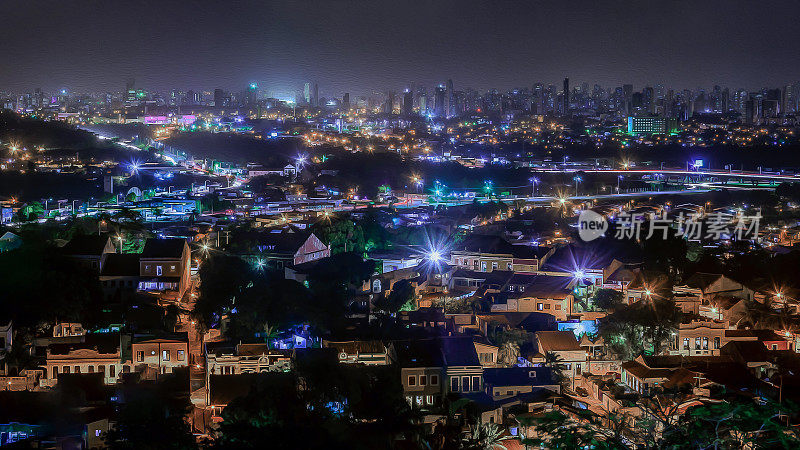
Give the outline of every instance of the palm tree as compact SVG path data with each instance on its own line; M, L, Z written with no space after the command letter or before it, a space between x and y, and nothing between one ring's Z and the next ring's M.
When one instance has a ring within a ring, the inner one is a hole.
M276 327L271 326L266 322L263 326L263 332L266 344L268 349L271 349L271 342L276 339L277 339L278 335Z
M559 355L553 352L546 352L545 357L544 366L551 368L554 378L558 383L564 385L567 381L567 377L565 376L562 364L563 364L563 358Z
M520 354L520 349L518 344L514 342L508 341L502 344L499 350L498 355L498 361L509 366L514 366L518 361Z
M469 428L471 429L462 439L462 448L473 450L507 450L502 442L510 438L510 436L503 436L504 431L495 423L480 423Z

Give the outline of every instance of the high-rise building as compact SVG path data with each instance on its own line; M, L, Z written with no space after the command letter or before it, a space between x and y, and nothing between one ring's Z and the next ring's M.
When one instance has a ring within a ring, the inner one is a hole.
M403 98L402 115L408 117L413 114L413 92L408 89L404 93Z
M428 102L427 93L423 92L419 94L418 105L418 109L420 114L422 115L426 115L428 111Z
M655 113L655 95L653 87L648 86L643 89L643 95L642 99L643 107L648 113L653 114Z
M135 78L131 78L126 81L125 97L125 101L128 105L136 101Z
M351 105L350 104L350 94L348 93L344 93L342 100L342 104L341 106L342 110L346 112L350 110Z
M633 106L632 107L633 85L631 84L623 84L623 99L624 97L623 110L625 115L631 115Z
M311 83L307 82L304 85L303 97L306 104L311 104L312 95L311 88Z
M220 89L214 89L214 106L218 108L228 106L228 95L224 90Z
M447 117L453 117L456 113L454 85L452 79L448 79L447 82L446 110Z
M650 116L644 116L640 117L628 117L628 133L634 135L665 134L670 134L678 131L678 126L677 119L673 118Z
M254 82L249 84L246 93L246 99L247 105L256 105L258 98L258 84Z
M569 115L570 103L569 77L565 77L563 81L563 85L562 112L564 116Z
M392 91L387 91L382 109L382 112L386 114L392 114L394 107L395 100L394 102L395 93Z
M316 107L320 106L319 101L320 103L319 92L319 88L317 83L314 83L313 91L313 95L311 104Z
M446 91L445 86L440 85L435 89L434 106L434 115L441 118L446 117L446 104L445 106Z

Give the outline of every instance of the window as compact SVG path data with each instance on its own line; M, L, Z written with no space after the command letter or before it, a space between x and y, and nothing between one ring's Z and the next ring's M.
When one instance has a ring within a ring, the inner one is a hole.
M63 373L68 374L70 373L70 366L64 366L63 371Z
M487 270L487 264L484 260L482 263L481 261L481 270L484 272L488 271Z
M163 273L163 267L161 265L157 265L156 268L156 274L157 276L161 276Z
M176 271L176 267L175 265L171 265L170 268L171 271L174 272Z
M426 395L426 404L431 405L433 405L434 400L432 395L428 395L427 397Z
M58 377L58 367L56 366L55 365L52 369L52 378L54 378L54 379Z
M498 269L498 263L496 262L492 262L492 270L494 270Z
M136 354L136 361L139 362L143 362L144 360L144 351L137 351Z
M702 347L704 350L708 350L709 346L709 341L708 337L703 337L702 340Z
M507 263L507 270L510 270L508 271L512 270L512 263Z
M542 311L543 309L543 303L537 303L537 309L538 311Z
M459 378L457 377L452 377L451 380L451 391L454 392L458 392L459 390Z
M580 364L576 364L576 375L581 375L582 365Z
M477 376L473 376L472 379L472 390L476 391L480 390L480 377Z
M549 304L545 304L545 309L548 310L550 309L551 305Z
M81 373L81 367L79 366L75 366L74 369L74 373L78 374Z
M99 365L97 369L99 373L105 375L105 366L101 365Z
M468 376L464 376L461 381L462 385L462 392L469 392L470 390L470 377Z
M521 291L519 292L524 292L525 288L525 286L520 286L519 290Z
M113 377L112 378L116 376L116 366L112 364L113 365L109 365L109 377Z
M409 376L408 379L408 385L411 386L415 386L416 384L416 376Z
M556 304L555 307L556 310L561 310L561 304Z
M420 375L419 378L419 385L421 386L425 386L427 383L427 377L424 375Z
M180 361L184 361L185 359L185 351L183 350L178 350L177 353L177 360Z
M163 350L162 353L162 360L165 361L169 361L170 359L170 351L168 350Z
M683 349L685 350L689 350L690 346L690 342L689 338L684 338L683 341Z
M714 349L720 349L720 346L721 342L720 337L715 337L714 340Z
M90 365L88 367L88 372L90 373L94 373L94 366Z
M506 395L510 396L514 395L514 391L512 390L508 390L506 393Z
M430 384L435 386L439 384L438 379L438 375L431 375L430 378Z
M695 340L695 350L699 350L701 347L701 339L700 337L696 337Z

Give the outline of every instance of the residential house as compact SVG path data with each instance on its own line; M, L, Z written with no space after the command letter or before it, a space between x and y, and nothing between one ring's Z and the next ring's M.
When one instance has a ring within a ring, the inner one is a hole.
M450 254L450 264L457 267L478 272L490 272L494 270L502 270L526 273L536 273L549 256L553 253L554 249L547 247L540 247L535 245L513 244L499 236L473 234L468 236L461 242L454 244Z
M556 393L560 393L561 387L553 378L551 369L547 367L509 367L505 368L488 368L484 369L484 389L486 393L496 400L512 397L521 394L533 392L536 389L541 388L549 390Z
M122 254L110 253L104 256L102 267L100 271L99 279L106 301L120 301L133 298L137 291L139 285L140 269L140 265L139 254L131 253Z
M147 376L171 373L177 368L187 367L189 363L188 340L186 333L177 333L170 336L159 337L147 335L135 336L131 345L132 363L136 372L145 372Z
M322 348L332 348L336 350L338 359L340 363L357 363L369 365L387 365L389 362L389 350L380 340L361 340L339 341L333 341L323 340Z
M698 356L714 356L718 355L721 348L724 344L725 338L725 334L729 327L728 322L716 321L698 317L693 319L686 320L679 324L670 343L668 351L669 355Z
M472 338L459 336L394 342L397 362L401 369L401 380L406 398L412 407L426 409L441 405L442 398L451 393L465 394L483 391L483 368L480 363Z
M486 294L486 298L490 303L492 312L539 312L553 315L558 320L564 321L572 311L574 299L575 288L579 280L570 277L546 275L525 276L523 281L519 275L515 275L502 289L499 293Z
M186 241L182 239L148 239L142 252L139 256L140 277L139 284L139 291L159 294L169 300L180 300L188 288L190 279L190 250Z
M229 342L210 342L205 345L205 357L207 378L213 375L231 375L276 372L286 372L291 370L293 350L275 349L265 343L242 343L236 344Z
M535 363L541 364L545 362L548 354L554 354L557 358L565 376L569 377L573 390L574 388L575 378L580 377L587 362L587 356L586 352L580 345L572 331L539 331L534 334L538 353Z
M62 254L76 261L81 265L94 271L99 273L104 255L115 252L116 250L111 240L108 236L92 235L76 235L65 245L61 249Z
M57 384L59 374L74 374L101 373L104 384L112 384L116 383L121 373L128 370L121 359L121 342L119 333L104 333L100 334L88 334L81 336L79 342L61 343L52 343L47 346L45 360L43 377L40 382L44 386L52 387Z

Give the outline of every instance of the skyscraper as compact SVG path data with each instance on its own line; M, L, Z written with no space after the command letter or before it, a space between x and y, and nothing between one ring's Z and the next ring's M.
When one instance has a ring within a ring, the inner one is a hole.
M314 82L312 102L311 100L311 102L313 106L318 107L319 105L319 91L318 84Z
M413 111L413 92L407 88L403 96L402 115L408 117L412 115Z
M562 102L563 100L562 112L564 116L569 115L570 103L569 77L565 77L563 81L563 97Z
M215 89L214 92L214 106L218 108L221 107L227 106L227 95L225 91L221 89Z
M455 96L453 80L448 78L447 83L446 110L447 117L451 117L456 114L455 107Z
M633 85L631 84L624 84L623 87L623 95L624 99L623 110L625 115L631 115L632 111L632 107Z
M348 93L344 93L342 100L342 110L346 112L350 110L351 105L350 104L350 94Z
M434 106L434 112L435 116L442 118L446 116L445 101L446 94L446 90L444 86L440 85L435 89Z
M311 89L311 83L307 82L304 84L304 88L303 95L305 103L310 104L311 104L311 94L312 96Z
M255 105L257 102L258 87L257 83L253 82L249 84L246 93L246 99L247 105Z

